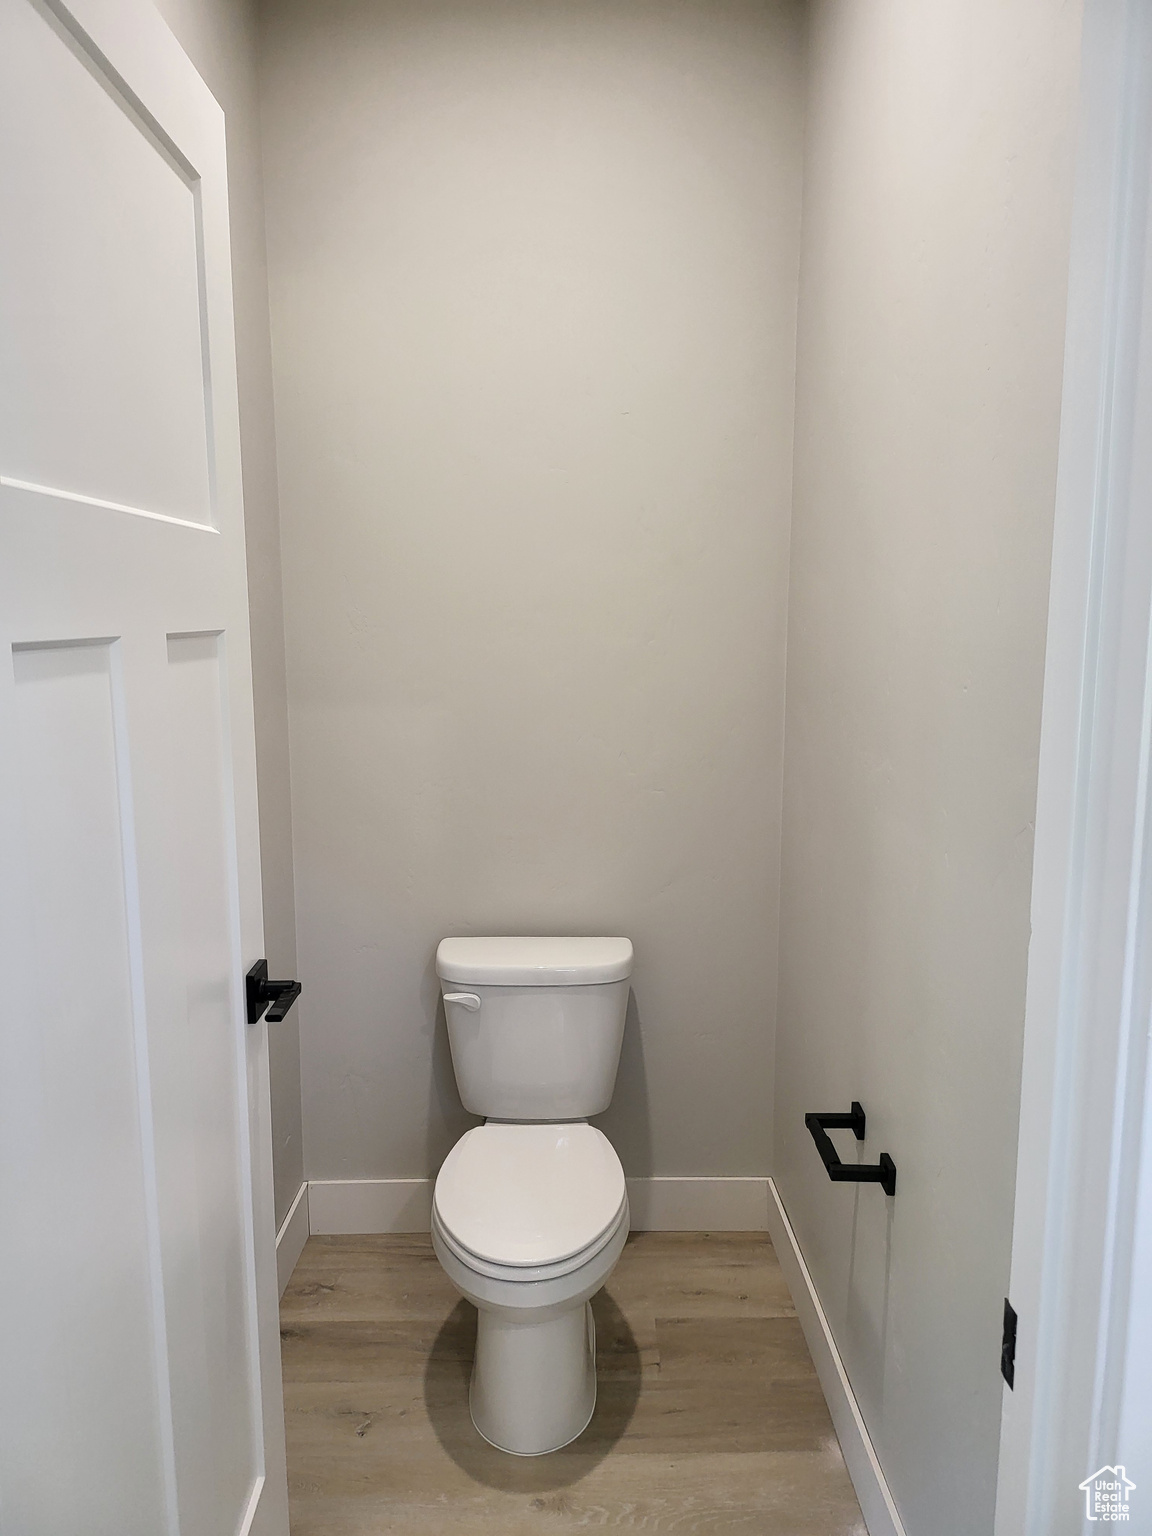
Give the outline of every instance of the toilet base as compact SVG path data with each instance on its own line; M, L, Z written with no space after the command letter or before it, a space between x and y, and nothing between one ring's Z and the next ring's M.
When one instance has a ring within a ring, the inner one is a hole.
M476 1349L469 1394L472 1422L481 1436L498 1449L520 1456L539 1456L557 1450L578 1437L590 1421L596 1403L595 1326L590 1303L586 1301L543 1321L520 1321L504 1312L479 1307Z

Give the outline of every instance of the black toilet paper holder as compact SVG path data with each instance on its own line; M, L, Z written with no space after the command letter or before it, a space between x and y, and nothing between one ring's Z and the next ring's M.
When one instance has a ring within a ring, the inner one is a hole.
M877 1165L842 1163L831 1139L827 1133L828 1129L848 1128L852 1130L858 1141L864 1139L866 1122L864 1109L858 1101L853 1101L849 1113L833 1113L811 1112L805 1114L805 1124L812 1136L830 1179L837 1182L875 1182L881 1184L886 1194L893 1197L896 1186L896 1165L887 1153L881 1153Z

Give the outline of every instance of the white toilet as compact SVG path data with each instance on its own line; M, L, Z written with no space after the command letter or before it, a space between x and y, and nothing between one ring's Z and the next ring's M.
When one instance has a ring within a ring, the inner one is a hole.
M444 938L436 953L455 1073L463 1104L487 1122L467 1132L450 1151L436 1180L431 1233L436 1254L455 1287L479 1309L477 1339L470 1389L471 1416L480 1435L501 1450L525 1456L555 1451L578 1436L590 1420L596 1400L595 1335L590 1299L607 1281L628 1235L629 1211L623 1168L608 1139L586 1119L604 1110L611 1100L620 1055L633 953L627 938Z

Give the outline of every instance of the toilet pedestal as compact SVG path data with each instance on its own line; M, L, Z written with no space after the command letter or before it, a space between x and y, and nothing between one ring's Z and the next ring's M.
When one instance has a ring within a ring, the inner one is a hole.
M516 1455L533 1456L556 1450L574 1440L590 1422L596 1399L595 1326L589 1301L545 1321L526 1321L482 1307L478 1310L476 1350L469 1395L471 1417L478 1432L493 1446Z

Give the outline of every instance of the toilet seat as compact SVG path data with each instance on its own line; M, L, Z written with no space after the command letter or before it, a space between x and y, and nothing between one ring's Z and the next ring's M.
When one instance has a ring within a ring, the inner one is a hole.
M615 1242L622 1226L627 1229L630 1218L626 1196L615 1219L604 1233L590 1245L565 1259L552 1264L535 1266L504 1264L479 1257L464 1247L446 1227L434 1205L432 1215L432 1229L434 1238L473 1274L513 1285L533 1286L546 1281L557 1280L574 1273L588 1265Z
M444 1246L472 1271L499 1279L533 1281L557 1278L581 1268L612 1242L627 1214L626 1184L619 1159L604 1134L586 1123L509 1124L491 1122L467 1132L449 1153L436 1181L432 1219Z

